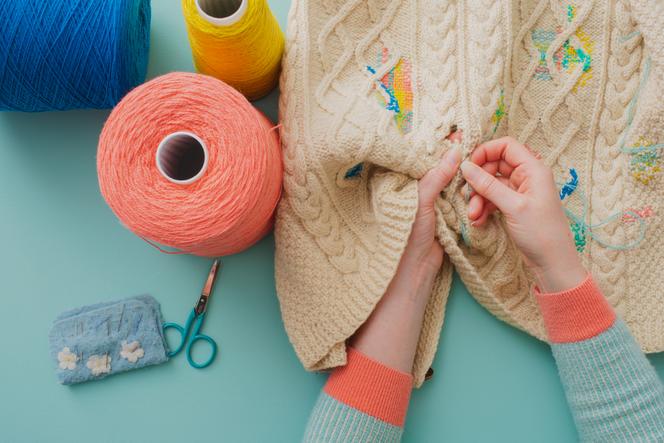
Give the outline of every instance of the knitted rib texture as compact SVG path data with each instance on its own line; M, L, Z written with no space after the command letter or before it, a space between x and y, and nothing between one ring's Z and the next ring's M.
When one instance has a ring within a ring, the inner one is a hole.
M304 435L303 442L308 443L336 443L359 442L374 442L395 443L400 442L403 432L403 428L389 424L362 412L332 397L324 392L321 392L312 412Z
M412 376L388 367L351 348L348 353L348 362L345 366L335 369L330 376L311 414L304 438L304 442L400 442L412 388Z
M379 362L375 361L355 350L349 348L347 365L336 369L330 376L324 390L327 394L348 405L363 412L395 426L403 427L412 389L412 376L387 367ZM381 389L374 388L381 385Z
M664 238L656 234L664 207L663 181L664 101L658 100L664 89L664 5L654 0L520 1L464 0L439 2L431 0L295 0L291 8L281 84L281 114L285 164L284 193L276 223L276 283L286 329L304 367L314 371L346 363L345 341L366 320L391 280L408 237L417 206L417 180L452 146L445 138L454 127L463 131L462 151L466 154L479 142L508 134L530 145L554 171L558 182L572 192L560 193L580 255L617 313L625 320L645 352L664 351L664 304L660 303L663 284ZM429 302L414 368L415 384L420 384L434 357L454 266L474 298L499 318L543 340L547 333L532 293L532 280L498 216L482 229L467 224L467 205L460 191L463 181L457 176L437 203L437 235L448 255Z
M549 341L553 343L565 343L585 340L593 337L604 331L613 325L616 319L615 312L597 287L592 276L588 275L582 284L577 287L567 291L556 293L542 294L536 287L535 292L536 298L542 313Z
M653 367L640 350L623 322L619 319L613 326L599 335L584 341L552 345L553 352L581 441L604 442L664 442L664 388Z

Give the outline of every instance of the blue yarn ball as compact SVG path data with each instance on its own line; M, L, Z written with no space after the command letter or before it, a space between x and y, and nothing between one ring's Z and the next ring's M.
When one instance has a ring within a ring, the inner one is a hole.
M151 12L149 0L1 0L0 5L0 109L31 112L88 108L104 109L113 107L132 88L143 82L147 68Z

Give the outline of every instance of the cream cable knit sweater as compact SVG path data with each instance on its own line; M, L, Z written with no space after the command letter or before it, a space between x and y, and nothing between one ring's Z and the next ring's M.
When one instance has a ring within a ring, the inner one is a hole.
M664 351L664 241L660 231L664 202L662 171L664 160L664 2L653 0L590 0L571 2L552 0L295 0L291 8L280 105L285 162L285 194L279 208L276 229L276 280L285 326L298 355L308 370L324 369L345 363L345 341L365 321L392 278L407 239L417 205L416 181L451 147L445 138L455 126L464 132L461 148L467 153L480 141L507 134L529 144L554 169L579 251L585 263L646 352ZM471 293L497 317L539 338L545 338L542 320L531 294L532 283L520 256L503 229L501 217L495 217L486 229L469 227L460 176L438 201L438 236L449 257L440 274L428 307L414 370L416 384L420 384L435 354L454 266Z

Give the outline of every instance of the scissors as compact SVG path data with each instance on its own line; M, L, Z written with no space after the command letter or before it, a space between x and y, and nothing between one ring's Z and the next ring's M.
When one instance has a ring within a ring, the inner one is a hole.
M189 315L184 327L176 323L170 322L163 323L163 329L164 333L170 328L177 330L181 336L181 341L177 348L167 354L169 357L173 357L182 351L188 338L190 338L186 347L186 354L189 364L194 368L201 369L209 366L216 357L217 349L217 344L210 336L200 333L207 309L207 305L213 289L217 274L221 264L220 260L216 259L213 263L208 276L207 280L199 298L195 306ZM192 351L193 345L198 341L204 341L210 344L211 352L207 360L202 363L195 362L192 357ZM189 334L193 326L193 334Z

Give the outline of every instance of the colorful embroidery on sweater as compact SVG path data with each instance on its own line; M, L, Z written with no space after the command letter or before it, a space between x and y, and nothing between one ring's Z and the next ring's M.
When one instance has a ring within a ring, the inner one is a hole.
M655 215L655 212L652 206L646 206L640 209L634 208L628 209L623 216L622 221L626 223L632 223L637 221L641 219L646 219L651 217Z
M586 222L588 211L588 202L582 190L578 190L577 194L583 205L583 210L580 216L564 206L564 211L570 222L570 228L573 234L576 248L579 253L583 253L590 238L600 245L608 249L615 250L625 250L637 247L644 239L647 226L646 225L645 219L653 215L652 208L648 206L640 210L629 209L629 210L614 214L596 224L590 224ZM613 244L606 241L595 233L595 231L619 220L624 223L638 223L638 230L634 239L622 244ZM561 187L559 194L560 201L562 201L571 196L577 189L580 181L577 171L573 168L569 168L570 177Z
M571 195L576 189L578 185L579 180L578 179L578 175L577 171L573 168L569 170L571 178L561 187L560 193L560 200L563 200L567 197Z
M555 38L556 33L553 31L549 31L541 29L534 29L531 34L534 45L538 49L540 58L539 59L539 63L535 71L535 78L539 80L552 80L546 60L546 54L551 43Z
M567 39L557 51L553 54L553 60L558 72L563 72L570 73L575 70L581 64L583 72L574 88L574 92L578 86L585 86L592 77L592 55L594 47L594 43L588 34L579 28L571 38ZM532 39L535 46L539 51L539 62L534 75L536 79L543 80L552 80L547 62L546 55L552 42L555 40L556 36L562 32L562 28L558 27L555 31L550 30L538 29L533 30L531 34ZM568 22L572 22L575 16L576 10L574 6L568 4L567 13Z
M506 114L506 109L504 97L504 89L500 89L500 94L498 98L497 107L492 117L492 123L494 124L493 133L495 134L503 118Z
M638 146L631 148L633 152L630 154L629 169L632 177L645 185L649 185L662 171L662 154L657 150L647 150L649 149L639 150L639 148L645 148L656 145L642 137L638 141Z
M586 226L582 224L575 222L570 222L570 228L573 234L575 243L576 249L579 253L583 253L585 249L587 242L587 237Z
M406 58L401 58L397 64L377 82L377 95L382 105L389 111L393 111L396 125L402 134L407 134L412 130L413 108L413 100L411 76L411 66L410 61ZM376 74L377 70L389 59L389 51L384 48L378 55L376 67L367 66L367 70L372 74Z
M345 174L344 177L346 179L350 179L355 178L360 176L363 170L363 163L359 163L354 166L348 169Z
M577 221L572 221L570 224L570 228L573 234L576 248L576 250L580 253L584 252L587 241L586 228L584 224ZM559 193L559 197L561 201L573 194L577 187L579 182L578 172L573 168L569 168L570 178L561 188Z

